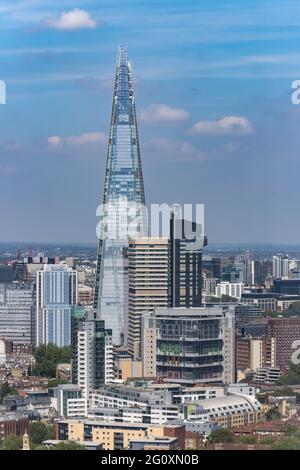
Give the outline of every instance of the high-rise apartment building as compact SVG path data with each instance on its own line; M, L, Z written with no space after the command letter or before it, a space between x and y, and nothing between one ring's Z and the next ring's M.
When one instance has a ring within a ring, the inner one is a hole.
M167 382L173 382L185 384L204 383L233 383L235 376L235 342L234 307L229 307L197 308L159 308L151 313L142 314L142 357L145 376L162 378Z
M113 379L114 375L113 364L113 357L112 334L111 330L105 329L105 321L96 319L96 313L91 313L85 320L79 319L77 326L77 342L74 337L72 344L72 363L76 365L72 369L72 382L80 386L84 398L88 400L90 398L92 390L96 390Z
M52 343L60 347L66 346L71 344L71 307L77 304L77 272L62 263L61 265L44 265L44 269L37 272L37 281L36 288L37 292L36 307L36 345Z
M200 307L202 302L202 247L207 244L207 239L202 234L202 244L199 235L197 240L189 240L188 235L185 233L187 224L190 224L191 231L196 229L196 224L192 222L177 218L175 213L172 213L170 223L169 260L169 307Z
M77 383L78 371L78 333L81 323L85 321L87 314L85 307L82 305L77 305L72 307L71 312L71 348L72 352L71 369L71 375L72 383L75 384Z
M141 238L129 239L128 258L128 285L129 289L128 298L128 349L135 359L140 357L140 322L142 313L152 311L157 307L166 307L168 304L168 238L140 237Z
M120 48L117 61L110 132L109 137L103 200L99 230L99 242L97 262L94 307L98 312L98 317L106 321L106 327L112 330L114 345L121 345L124 339L125 319L127 307L127 266L126 253L128 245L128 220L134 221L136 235L147 235L147 223L144 216L144 212L140 209L145 203L143 180L135 105L135 99L131 66L125 48Z
M32 337L33 333L32 328L32 323L34 315L34 296L33 287L31 284L18 282L14 282L9 284L0 284L0 337L4 339L12 341L17 344L32 344Z

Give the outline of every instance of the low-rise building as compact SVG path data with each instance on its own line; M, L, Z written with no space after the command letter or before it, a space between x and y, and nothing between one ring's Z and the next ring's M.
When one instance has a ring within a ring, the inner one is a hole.
M176 425L171 425L161 426L145 424L122 423L106 422L94 419L86 420L59 420L56 424L56 439L63 440L73 440L80 443L86 441L91 441L102 444L104 450L116 450L129 449L131 441L148 438L146 437L159 438L170 437L177 438L179 448L184 449L185 441L185 430L184 426Z
M230 429L250 423L256 423L264 420L264 412L262 406L255 398L238 395L229 395L219 398L204 400L198 403L187 403L182 406L183 415L185 420L190 421L212 421L217 423L226 429Z
M165 437L159 437L161 438L153 437L144 437L146 438L131 439L129 443L129 450L145 450L143 451L152 450L178 450L178 442L177 438Z
M87 417L87 399L83 397L83 393L81 388L77 385L66 384L62 384L55 388L49 390L49 394L51 398L51 404L53 408L57 411L59 417L67 418L78 417Z
M5 412L0 414L0 440L5 438L9 435L13 434L18 435L23 435L29 427L29 421L28 417L18 413Z
M277 382L281 375L280 368L276 367L263 367L265 368L260 368L256 370L255 374L253 376L253 382L264 385L273 384Z

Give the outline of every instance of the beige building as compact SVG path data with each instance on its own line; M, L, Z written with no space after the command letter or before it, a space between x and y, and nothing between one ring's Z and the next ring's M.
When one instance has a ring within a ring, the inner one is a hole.
M142 424L103 422L95 420L61 420L56 423L56 438L62 440L72 440L81 443L86 440L86 435L89 434L92 442L102 444L104 450L116 450L127 449L131 446L129 442L146 438L163 438L171 433L176 435L176 430L180 430L182 426L171 425L165 426Z
M128 279L129 284L128 307L128 349L135 359L141 357L140 344L141 314L144 312L152 311L157 307L162 307L167 306L168 302L168 238L159 238L139 237L141 238L129 239L128 258Z
M128 380L126 379L141 377L143 376L142 361L140 360L135 360L131 357L125 357L116 357L114 363L115 379L121 380L125 382Z
M265 336L256 338L254 337L243 337L237 336L236 341L236 369L241 371L248 370L256 371L257 370L264 367L275 367L276 363L276 338Z

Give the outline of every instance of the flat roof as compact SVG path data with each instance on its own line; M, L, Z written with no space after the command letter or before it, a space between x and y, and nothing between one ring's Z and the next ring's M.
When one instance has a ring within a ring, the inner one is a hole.
M89 418L87 419L66 419L58 420L57 423L75 424L82 423L80 424L95 425L99 425L102 427L106 426L112 428L141 428L145 429L152 428L162 428L169 427L176 428L181 426L169 423L165 423L164 425L139 423L129 423L109 421L104 421L96 418L94 419Z
M49 439L44 441L43 440L42 444L47 445L57 445L62 442L68 442L64 440ZM78 442L74 440L73 442L77 443L81 445L88 446L101 446L101 443L97 442L89 441L82 441Z

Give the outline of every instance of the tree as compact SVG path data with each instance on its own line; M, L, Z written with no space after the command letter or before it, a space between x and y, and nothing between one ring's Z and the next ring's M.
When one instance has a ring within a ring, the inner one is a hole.
M1 445L0 450L21 450L23 446L23 440L22 436L17 436L13 434L10 434L12 435L8 435L2 442Z
M61 442L55 446L51 447L50 450L72 450L70 451L79 450L85 450L85 448L83 445L73 441L64 441L66 442Z
M295 435L297 433L298 429L296 426L288 422L283 425L283 431L286 435L291 436Z
M29 431L28 433L30 438L30 442L34 444L40 444L45 440L50 439L54 439L55 437L55 433L54 426L52 425L47 425L39 421L35 421L37 422L32 422L29 426Z
M264 437L259 440L259 442L260 444L265 445L273 445L274 443L274 439L270 437Z
M48 382L48 388L52 388L57 387L57 386L62 384L66 384L68 383L67 380L63 379L49 379Z
M277 382L277 384L282 385L296 385L300 383L300 364L295 364L291 362L290 362L288 371L285 375L281 376Z
M246 436L241 436L240 438L240 442L243 444L255 444L256 442L256 437L252 435L244 435Z
M276 408L269 409L266 414L266 420L269 421L276 420L281 418L281 416L277 407L274 407Z
M0 385L0 404L2 404L4 399L7 395L16 395L18 394L17 390L9 386L7 382L4 382L6 383Z
M289 438L282 439L280 442L273 445L273 449L276 450L300 450L300 440L293 437L289 437Z
M56 376L56 368L59 363L70 363L71 359L71 348L68 346L60 348L53 344L39 346L34 353L34 356L36 360L36 364L32 372L35 375L39 375L44 377L55 378Z
M226 429L217 429L210 434L210 438L209 438L211 443L230 443L234 442L234 434L230 431Z
M279 317L277 316L284 317L296 316L300 315L300 302L298 301L299 302L294 302L286 309L282 311L265 311L264 314L265 317Z

